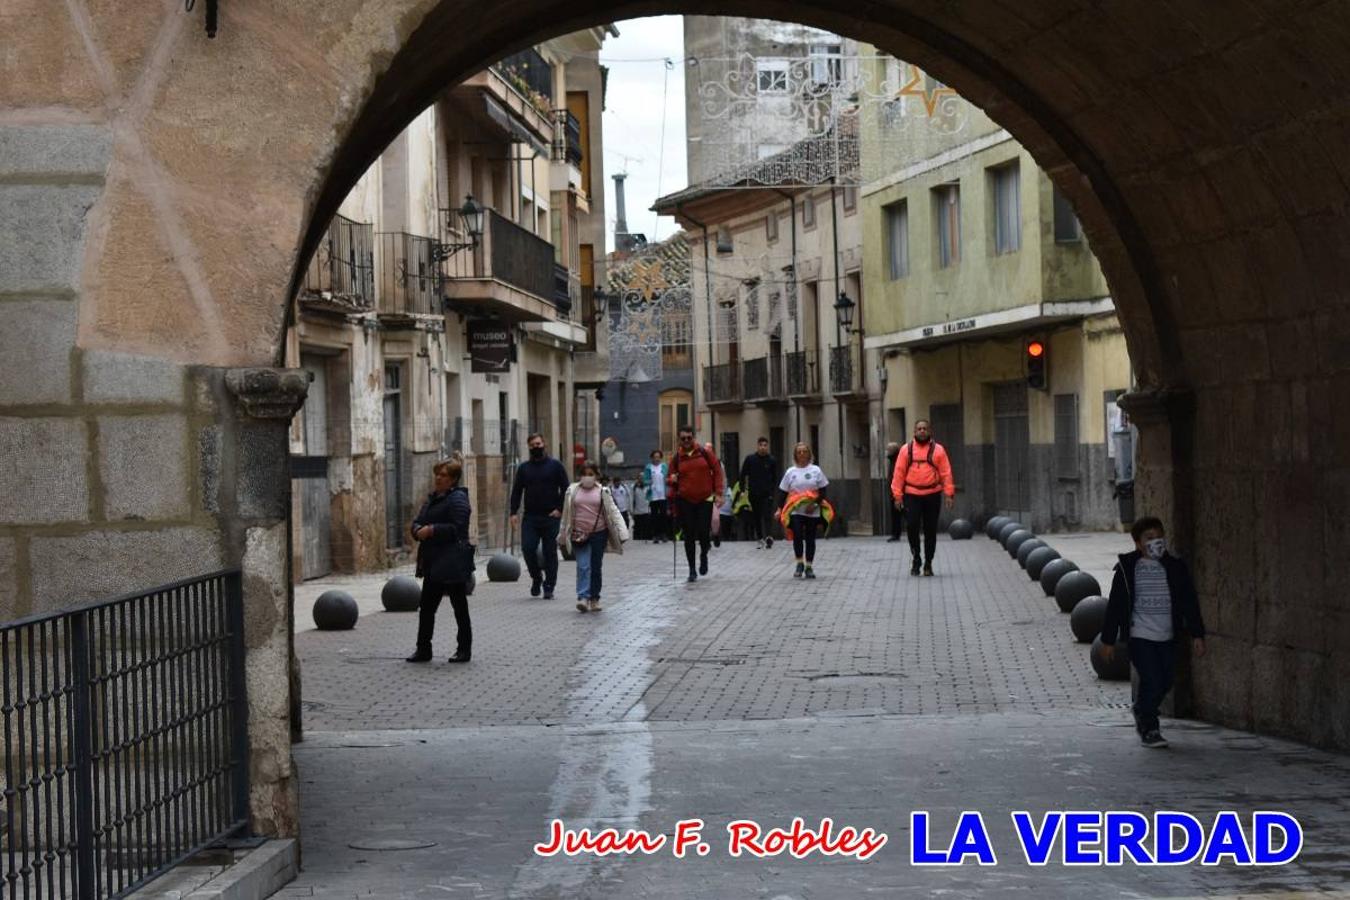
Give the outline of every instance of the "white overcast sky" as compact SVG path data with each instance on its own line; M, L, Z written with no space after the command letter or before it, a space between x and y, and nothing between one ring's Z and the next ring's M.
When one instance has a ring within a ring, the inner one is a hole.
M612 250L616 209L612 189L612 174L626 171L626 206L629 230L644 234L653 242L676 232L675 220L648 211L657 197L684 188L687 179L685 154L683 32L681 16L665 16L617 22L620 37L606 39L600 54L601 63L610 67L604 123L605 175L611 192L608 196L607 250ZM674 66L668 70L661 60L669 58Z

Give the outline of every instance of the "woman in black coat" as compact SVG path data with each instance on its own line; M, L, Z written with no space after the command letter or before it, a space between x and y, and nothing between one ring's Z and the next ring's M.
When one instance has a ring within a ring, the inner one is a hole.
M447 660L451 663L468 663L471 657L472 633L466 589L473 568L471 555L464 549L468 539L471 508L467 489L460 485L462 466L456 459L435 465L433 491L412 523L412 535L419 543L417 557L417 575L423 578L416 649L407 662L419 663L431 661L435 616L444 595L449 595L458 628L456 653Z

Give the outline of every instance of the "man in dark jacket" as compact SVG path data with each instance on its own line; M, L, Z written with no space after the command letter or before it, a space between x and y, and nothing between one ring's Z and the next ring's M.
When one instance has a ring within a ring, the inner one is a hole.
M406 659L411 663L426 663L432 658L432 643L436 614L443 597L449 595L457 626L457 650L448 663L465 663L470 662L472 650L472 629L467 600L467 581L472 573L472 549L468 544L471 508L468 492L461 484L462 466L456 459L435 464L433 489L411 526L412 537L418 542L416 574L423 579L415 652ZM466 561L458 550L469 554Z
M1168 746L1159 729L1158 708L1173 683L1177 640L1182 630L1189 633L1195 658L1205 655L1205 628L1199 608L1196 590L1186 563L1168 553L1162 522L1154 516L1137 519L1131 531L1137 550L1120 556L1115 570L1101 635L1103 655L1108 661L1113 657L1118 637L1127 640L1130 661L1139 675L1139 686L1133 710L1142 744L1151 748Z
M510 500L511 524L521 527L522 553L531 578L531 597L539 597L542 588L544 599L553 599L557 577L558 565L557 539L562 512L563 500L570 482L566 470L559 461L546 455L544 436L536 433L529 436L527 443L530 458L520 464L515 475ZM543 545L542 568L539 556L539 544ZM520 514L522 497L524 502L523 523Z
M745 458L742 464L738 479L749 498L753 514L753 529L759 542L758 548L772 548L773 540L774 496L781 475L777 460L770 455L768 438L760 437L757 442L756 451Z

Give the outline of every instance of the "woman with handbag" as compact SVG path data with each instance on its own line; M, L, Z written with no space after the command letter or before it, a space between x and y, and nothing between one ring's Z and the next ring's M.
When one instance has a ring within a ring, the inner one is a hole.
M433 490L411 525L412 536L419 542L416 573L423 581L415 652L406 660L412 664L431 661L435 617L443 596L449 595L457 626L457 650L447 661L451 663L468 663L471 657L472 631L467 598L467 583L474 570L473 556L476 548L468 540L471 507L467 488L461 486L462 466L456 459L435 464Z
M579 612L601 612L602 568L606 549L622 555L622 544L629 539L629 533L609 488L599 484L599 470L595 463L587 461L581 468L579 481L570 486L565 496L558 540L560 545L575 556L577 571L577 608Z

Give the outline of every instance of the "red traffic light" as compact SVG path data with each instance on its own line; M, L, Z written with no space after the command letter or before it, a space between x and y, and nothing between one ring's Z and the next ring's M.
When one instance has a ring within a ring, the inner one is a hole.
M1043 357L1045 353L1045 348L1042 342L1033 340L1028 343L1026 349L1028 356L1035 358Z

